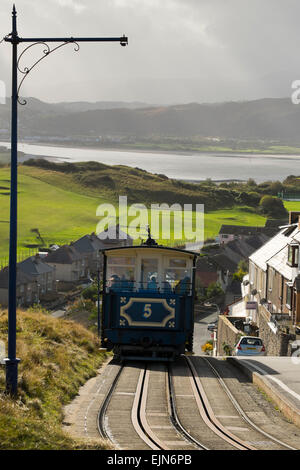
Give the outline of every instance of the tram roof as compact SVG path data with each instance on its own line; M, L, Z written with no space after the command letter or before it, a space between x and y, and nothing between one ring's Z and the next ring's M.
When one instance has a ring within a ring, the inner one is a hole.
M153 250L154 252L159 251L164 252L162 251L175 252L180 253L189 257L191 256L195 257L199 256L199 254L195 252L182 249L178 248L168 247L160 245L134 245L130 246L116 247L104 249L100 250L105 253L116 252L127 250L140 250L144 251L148 250Z

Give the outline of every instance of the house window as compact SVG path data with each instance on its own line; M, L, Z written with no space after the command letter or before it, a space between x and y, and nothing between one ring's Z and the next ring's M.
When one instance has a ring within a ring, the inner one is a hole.
M250 261L249 266L249 280L251 285L255 284L254 283L255 277L255 268L254 266Z
M299 247L299 245L289 245L288 248L288 264L292 267L297 267L298 265Z
M286 303L289 309L292 309L292 287L288 285L286 285Z
M275 272L273 268L269 268L269 274L268 285L268 289L271 293L272 291L274 280L274 274Z
M260 273L259 287L259 291L262 292L264 289L264 271L261 270Z
M283 292L283 281L282 276L279 276L278 279L278 287L279 299L282 300Z

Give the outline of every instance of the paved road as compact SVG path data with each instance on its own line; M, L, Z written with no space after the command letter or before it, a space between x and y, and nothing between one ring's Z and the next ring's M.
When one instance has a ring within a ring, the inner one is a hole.
M207 325L211 322L217 319L218 315L217 311L212 311L212 309L207 309L207 311L202 313L197 313L195 317L194 332L194 351L195 355L204 355L203 351L201 350L201 346L206 343L206 341L212 339L212 332L207 330Z
M280 357L269 356L265 357L247 358L238 357L236 358L248 367L250 367L265 378L285 397L300 410L300 358L288 357Z

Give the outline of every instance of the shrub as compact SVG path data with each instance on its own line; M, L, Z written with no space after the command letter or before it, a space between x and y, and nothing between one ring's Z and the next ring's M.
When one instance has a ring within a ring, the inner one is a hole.
M110 175L103 174L99 172L85 172L85 173L77 175L76 178L82 184L86 186L96 187L99 186L103 186L111 188L115 188L115 183L113 179Z
M75 301L71 307L69 308L70 313L74 313L86 311L92 313L94 312L95 308L95 304L92 300L88 299L81 299L76 301Z
M219 282L213 282L208 285L206 292L207 298L211 298L216 296L224 294L224 291L223 291Z
M267 195L262 197L259 203L259 208L262 213L275 218L279 218L287 215L287 212L285 208L282 200L276 197Z
M232 347L226 343L224 341L222 345L223 349L223 350L226 356L228 356L232 355Z
M206 353L210 353L213 349L213 344L212 340L207 341L202 347L201 346L202 351Z
M97 283L94 283L94 284L90 286L83 290L82 295L82 296L84 299L88 299L94 301L94 302L97 301L98 295Z

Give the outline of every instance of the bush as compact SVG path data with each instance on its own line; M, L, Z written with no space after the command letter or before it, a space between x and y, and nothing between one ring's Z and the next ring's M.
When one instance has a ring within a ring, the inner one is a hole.
M260 194L254 191L249 192L249 193L242 191L237 197L237 201L241 203L246 204L252 206L257 206L259 203L261 197Z
M76 174L76 179L82 184L86 186L96 187L100 186L104 186L109 188L113 188L115 187L115 183L113 179L110 175L103 174L99 172L85 172L85 173L77 175Z
M228 344L224 342L223 341L223 345L222 343L223 350L226 356L230 356L232 355L232 351L233 347Z
M82 299L75 301L68 311L71 313L76 313L85 311L88 312L93 313L95 310L95 304L92 300L88 299Z
M208 299L220 295L224 294L224 291L223 291L219 282L214 282L210 283L206 290L206 294Z
M94 284L90 286L83 290L82 295L83 298L86 299L93 300L91 301L96 302L98 298L98 292L97 285L95 282Z
M287 212L285 208L282 200L276 197L267 195L262 197L259 203L259 208L262 213L268 216L275 217L273 218L278 218L283 217L287 215Z
M236 280L240 282L242 282L243 278L247 273L248 272L241 270L243 269L239 269L238 271L233 274L232 280Z
M204 353L210 353L213 349L213 344L212 340L207 341L204 345L203 344L201 348Z

